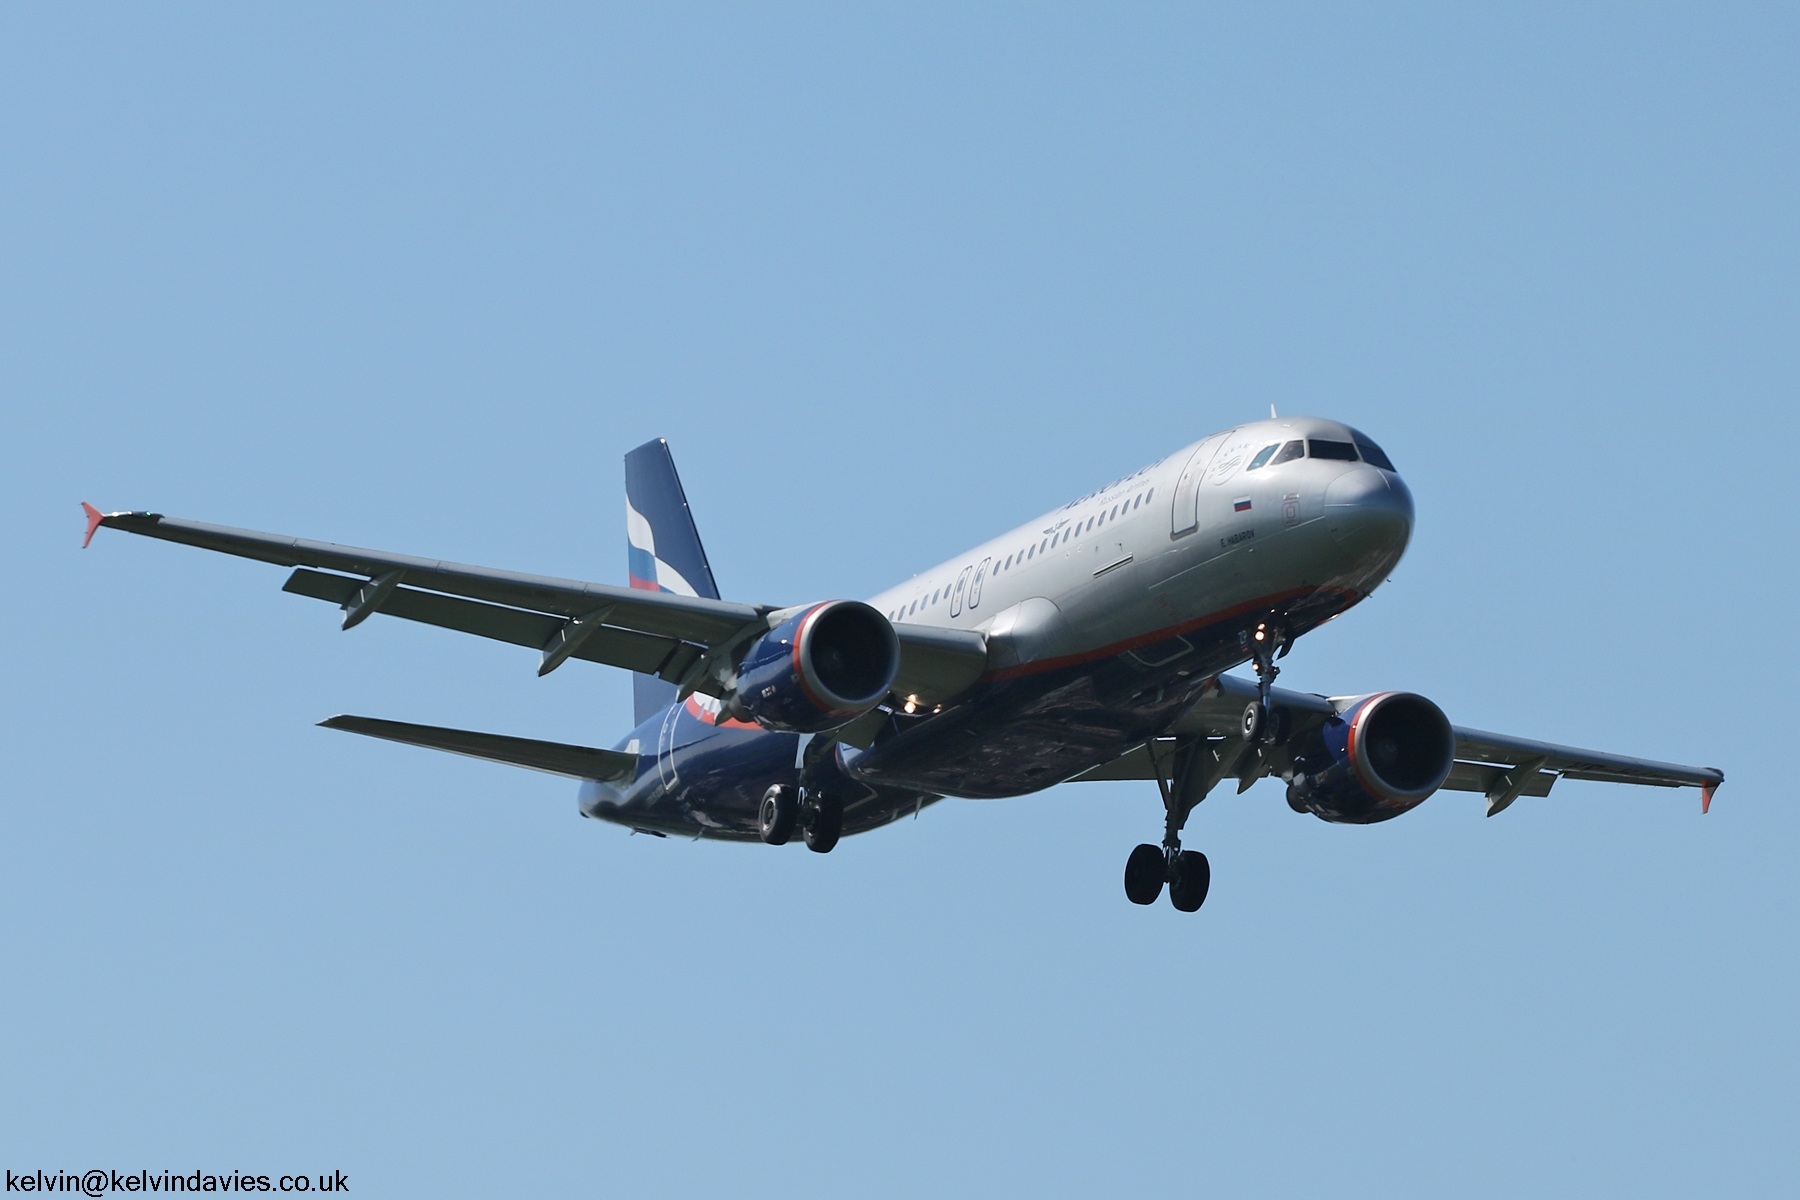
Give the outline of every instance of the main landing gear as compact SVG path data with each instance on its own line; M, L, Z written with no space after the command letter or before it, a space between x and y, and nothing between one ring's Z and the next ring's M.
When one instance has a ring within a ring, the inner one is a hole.
M808 848L819 853L830 852L840 839L843 819L842 802L835 797L808 790L802 798L799 789L789 785L776 784L766 789L759 807L759 833L765 844L782 845L789 841L797 824Z
M1289 712L1271 706L1272 687L1279 672L1276 662L1293 644L1283 627L1265 621L1240 632L1240 645L1250 656L1258 677L1258 698L1246 707L1241 721L1241 744L1226 737L1180 739L1160 750L1156 739L1145 745L1166 808L1165 834L1161 845L1140 844L1128 858L1124 881L1128 899L1143 906L1154 903L1167 883L1171 902L1178 910L1193 912L1203 905L1210 887L1210 866L1205 854L1181 848L1180 834L1190 813L1225 775L1237 774L1240 793L1268 769L1264 747L1284 742L1289 732Z
M1146 744L1166 810L1165 835L1161 845L1139 844L1129 856L1124 879L1127 896L1134 904L1147 905L1154 903L1167 883L1171 902L1179 911L1196 912L1207 898L1211 877L1209 860L1202 852L1182 849L1179 836L1192 809L1202 801L1235 756L1223 756L1204 740L1193 740L1174 748L1172 764L1159 754L1155 741ZM1173 766L1173 781L1169 780L1169 766Z
M1180 911L1189 912L1197 911L1205 901L1210 885L1210 864L1203 852L1177 849L1171 856L1164 847L1145 843L1136 847L1128 859L1125 874L1125 886L1128 898L1135 904L1148 905L1155 903L1167 881L1171 903Z

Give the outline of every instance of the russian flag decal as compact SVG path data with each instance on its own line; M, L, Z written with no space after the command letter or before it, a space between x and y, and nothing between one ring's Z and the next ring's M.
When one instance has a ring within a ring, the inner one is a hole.
M1234 500L1234 512L1240 513L1250 511L1252 507L1251 498L1245 497Z

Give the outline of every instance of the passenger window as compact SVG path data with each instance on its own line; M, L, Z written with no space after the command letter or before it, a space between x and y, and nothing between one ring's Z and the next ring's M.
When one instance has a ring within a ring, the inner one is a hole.
M1358 456L1355 447L1352 443L1332 440L1308 439L1309 457L1320 459L1346 461L1357 461Z
M1278 453L1269 465L1278 465L1304 456L1304 442L1300 440L1292 440L1283 445Z
M1151 488L1146 494L1144 498L1145 502L1153 501L1154 493L1154 488Z
M1259 469L1267 464L1269 460L1280 447L1280 442L1263 448L1251 461L1246 468L1246 471L1253 471Z
M1353 431L1353 439L1361 454L1364 461L1389 472L1397 472L1391 461L1378 445L1361 433Z

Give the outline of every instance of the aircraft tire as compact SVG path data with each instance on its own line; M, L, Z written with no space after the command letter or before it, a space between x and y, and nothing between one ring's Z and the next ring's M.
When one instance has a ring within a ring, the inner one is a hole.
M1176 858L1169 882L1169 896L1174 907L1183 912L1196 912L1205 901L1210 885L1210 863L1203 853L1195 851L1182 851Z
M1160 895L1165 881L1166 861L1162 847L1148 843L1139 845L1131 852L1126 867L1124 880L1127 897L1133 904L1152 905Z
M789 841L796 825L799 807L794 788L787 785L776 784L769 787L765 792L759 805L759 834L764 842L771 845L782 845Z
M1259 702L1253 702L1246 706L1242 717L1241 728L1243 740L1248 743L1254 743L1262 739L1267 722L1267 714Z
M806 806L808 810L803 828L804 841L809 849L818 853L828 853L835 847L841 836L843 816L841 800L828 796L809 796Z

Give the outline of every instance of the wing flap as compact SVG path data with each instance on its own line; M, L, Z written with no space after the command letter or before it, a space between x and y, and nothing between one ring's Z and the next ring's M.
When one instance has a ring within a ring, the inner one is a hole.
M340 714L319 723L322 727L475 757L565 776L614 783L628 782L636 775L637 755L567 744Z
M1442 788L1446 790L1494 793L1504 787L1508 768L1489 764L1456 761ZM1558 776L1554 773L1540 770L1532 775L1517 792L1516 796L1547 797Z
M1157 780L1158 774L1145 746L1139 745L1111 761L1074 776L1069 782L1140 780ZM1158 756L1173 763L1179 744L1174 737L1157 739Z
M563 620L545 614L402 587L396 589L380 604L379 613L537 649L544 649L565 625ZM607 625L586 636L571 657L656 675L684 643ZM343 605L366 581L298 568L284 585L282 590Z

